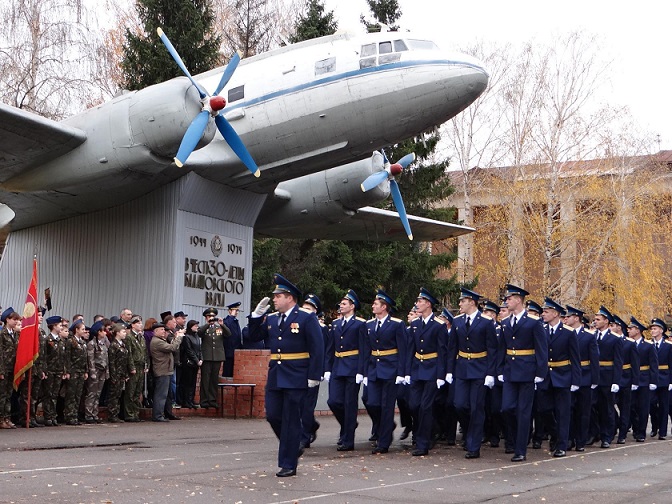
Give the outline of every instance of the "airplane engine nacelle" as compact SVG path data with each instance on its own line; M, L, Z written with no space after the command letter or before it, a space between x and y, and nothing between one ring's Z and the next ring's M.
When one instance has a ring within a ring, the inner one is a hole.
M151 86L135 93L129 104L128 113L132 145L144 145L149 148L151 152L159 156L171 158L176 154L182 139L191 122L201 110L201 104L198 92L187 78L178 78L155 86ZM216 131L215 121L210 121L201 140L198 145L197 149L206 145L213 139Z

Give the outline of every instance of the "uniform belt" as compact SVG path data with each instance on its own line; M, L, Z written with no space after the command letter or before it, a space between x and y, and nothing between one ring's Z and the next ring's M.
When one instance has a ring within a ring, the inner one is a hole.
M459 351L458 356L463 358L470 359L477 359L487 357L487 351L475 353L471 353L467 352Z
M515 355L524 356L528 356L536 354L534 349L507 349L506 354L512 356L517 356Z
M396 349L380 350L372 350L371 353L372 356L385 356L394 355L398 353L398 349L394 348Z
M612 361L599 361L600 368L601 367L609 367L613 366L614 362Z
M438 353L437 352L425 354L421 354L416 352L415 354L415 358L420 360L422 361L430 359L433 359L438 357Z
M548 366L552 368L557 367L562 367L570 365L570 360L564 360L562 361L550 361L548 362Z
M622 368L624 370L631 369L631 364L624 364Z
M271 360L275 360L279 361L284 360L293 360L306 359L310 358L310 354L307 352L300 353L271 353Z
M650 366L646 365L644 366L640 366L639 370L642 371L646 371L650 370Z
M584 360L586 361L581 361L580 363L581 367L582 367L590 366L590 361L588 360Z
M351 350L349 351L339 352L335 352L335 357L340 358L341 358L358 355L359 354L359 350Z
M669 365L659 365L658 369L661 370L667 370L669 369Z

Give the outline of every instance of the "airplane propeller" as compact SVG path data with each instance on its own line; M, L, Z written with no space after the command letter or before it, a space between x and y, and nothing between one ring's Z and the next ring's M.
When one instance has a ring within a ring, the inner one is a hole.
M389 180L392 198L409 240L413 240L413 237L405 208L398 184L394 178L395 176L400 174L409 164L415 161L416 157L414 153L407 154L394 164L390 163L384 151L382 151L384 159L384 166L383 170L372 174L364 180L361 186L362 192L367 192L385 181Z
M210 117L214 117L215 124L229 146L255 177L260 177L260 171L252 157L240 138L231 125L220 113L227 103L219 94L229 81L237 67L240 60L240 54L236 53L231 59L225 69L213 96L211 96L198 85L189 72L179 54L161 28L157 28L157 33L173 58L182 71L198 91L201 99L202 110L193 120L184 135L174 161L178 167L182 167L199 142L208 124Z

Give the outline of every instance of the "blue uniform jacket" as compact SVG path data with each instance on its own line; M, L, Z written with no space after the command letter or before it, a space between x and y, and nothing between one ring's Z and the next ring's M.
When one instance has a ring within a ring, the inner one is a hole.
M551 386L558 388L568 388L572 385L579 386L581 381L581 364L578 340L576 333L570 326L560 324L552 337L549 334L548 355L548 373L543 382L537 385L538 389L544 390ZM550 328L545 331L551 332Z
M407 339L405 331L405 326L402 320L388 316L376 333L377 318L374 318L366 322L366 332L364 351L364 358L360 361L362 365L361 374L368 377L369 382L377 379L388 380L405 375L405 370L407 351ZM380 352L386 352L397 349L397 353L387 355L380 355Z
M321 380L324 357L324 344L321 329L316 315L295 305L286 319L283 329L279 328L280 315L276 312L265 317L249 318L249 340L254 341L265 340L267 348L271 350L267 383L268 389L307 388L309 380ZM291 359L282 360L282 354L299 354L308 352L309 358ZM273 357L280 357L276 361Z
M596 338L594 332L587 330L582 326L577 333L577 337L581 362L582 375L580 385L581 387L585 387L599 384L599 352Z
M599 386L609 386L613 384L619 384L621 380L623 362L622 351L622 339L617 337L608 330L600 342L599 337L599 333L597 333L598 341L598 347L600 358L600 375Z
M548 338L541 320L536 316L524 311L515 327L511 329L511 316L503 319L501 324L502 332L499 343L498 356L498 375L503 375L504 381L517 382L533 382L535 377L546 377L548 373ZM521 355L520 351L526 353L533 351L532 355Z
M344 328L342 327L343 319L338 319L332 322L329 331L326 355L326 363L325 371L330 371L333 377L354 377L361 370L360 359L364 359L364 343L366 335L366 322L363 318L352 316ZM341 354L346 353L347 355L338 357L336 353Z
M453 373L456 378L468 380L477 379L483 379L487 376L496 376L498 340L495 326L490 317L484 316L481 311L477 312L469 329L466 328L466 315L463 314L455 317L448 343L448 352L447 373Z
M659 349L657 350L658 364L658 388L663 387L667 389L670 383L670 366L672 366L672 344L665 340L663 340L660 345ZM654 349L655 351L655 342L653 342Z
M639 383L639 387L647 387L651 384L658 385L658 375L659 371L658 366L658 355L653 344L641 337L638 343L635 344L638 351L640 364Z
M410 375L412 380L428 380L445 379L448 347L447 346L448 332L445 324L435 319L433 313L423 329L421 317L415 319L407 329L408 339L408 350L406 362L406 375ZM431 357L433 353L439 355Z
M242 348L242 337L240 325L238 319L235 317L228 315L223 321L224 325L231 331L231 336L227 338L224 338L224 342L225 356L227 360L234 357L235 350L241 348Z
M636 347L635 341L626 337L622 337L623 344L623 370L619 386L620 388L629 387L633 384L639 384L640 364L639 353Z

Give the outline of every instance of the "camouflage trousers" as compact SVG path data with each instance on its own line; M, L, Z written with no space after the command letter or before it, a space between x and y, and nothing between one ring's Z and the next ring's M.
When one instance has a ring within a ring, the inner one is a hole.
M13 387L13 376L5 375L4 379L0 380L0 421L9 420L11 413L11 398Z
M43 402L44 420L57 420L57 413L56 406L62 380L62 375L59 373L48 373L47 378L43 382Z
M124 395L124 404L125 418L139 418L139 414L141 406L141 394L143 393L144 385L144 374L142 371L143 367L139 366L140 371L130 376L126 384Z
M70 422L77 421L85 382L83 374L72 374L67 382L65 398L64 416L66 422Z
M120 401L123 390L124 390L126 381L123 379L109 379L109 391L107 404L108 412L108 418L118 418L120 411Z
M97 374L95 379L89 377L86 384L87 391L85 401L85 420L97 420L99 417L99 406L100 396L106 379L104 370L99 377Z

